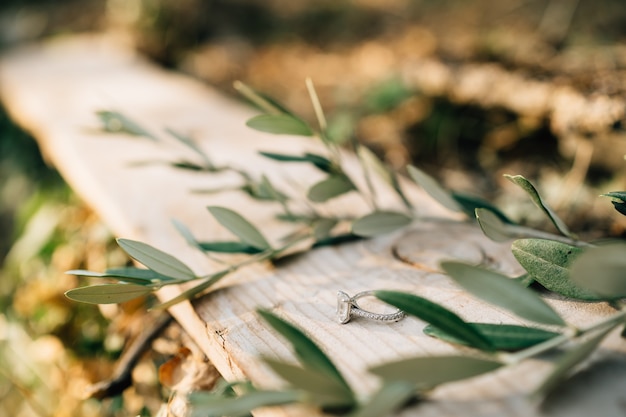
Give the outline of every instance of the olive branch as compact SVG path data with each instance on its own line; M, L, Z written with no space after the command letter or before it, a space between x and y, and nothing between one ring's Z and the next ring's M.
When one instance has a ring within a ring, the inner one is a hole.
M247 383L236 383L238 395L229 383L209 393L192 394L193 415L241 415L261 406L303 403L331 412L349 413L351 417L384 416L397 409L411 404L437 386L494 371L558 349L552 371L529 396L539 403L586 360L608 334L626 323L626 280L623 273L626 267L626 245L621 242L581 242L546 203L532 183L520 175L505 177L523 190L553 225L558 234L532 229L515 223L496 207L481 198L444 189L430 176L416 167L408 166L409 177L444 207L475 219L486 236L498 242L513 240L511 251L527 273L517 277L509 277L488 269L453 261L442 262L441 268L459 286L479 299L510 312L530 324L520 325L467 322L451 310L417 295L394 291L373 291L377 298L426 323L425 334L450 343L470 347L455 355L408 358L372 367L368 371L381 378L380 389L364 399L359 399L331 360L301 329L268 311L258 309L258 314L293 346L298 365L265 358L265 363L289 385L281 390L260 390ZM170 129L164 132L197 155L197 160L181 160L168 163L177 168L210 173L232 171L239 175L242 184L236 188L258 200L278 203L283 208L277 218L294 224L294 230L273 247L260 230L240 214L226 207L209 206L208 212L238 239L227 241L199 241L183 223L174 220L174 226L190 245L223 264L224 268L200 277L177 258L145 243L124 239L116 240L122 249L146 268L129 267L108 269L104 272L73 270L70 274L116 281L67 290L66 296L77 301L97 304L122 302L150 294L164 286L197 281L196 285L156 307L162 309L206 293L215 283L249 264L277 259L297 246L300 251L377 236L405 228L418 218L416 209L402 189L397 175L374 154L355 140L349 141L361 165L365 188L361 190L343 167L338 143L329 138L327 123L312 82L306 81L319 126L313 127L278 103L241 83L234 85L240 93L264 112L245 123L251 128L268 133L315 137L323 143L326 153L306 153L298 155L264 152L259 154L278 163L307 163L326 175L307 189L305 202L296 205L285 191L280 190L264 175L258 180L243 170L227 166L218 166L192 139ZM569 299L590 302L607 302L615 309L614 314L582 329L568 323L535 291L538 287ZM358 193L370 207L371 212L358 218L344 218L321 215L315 206L348 193ZM98 112L105 130L143 137L158 142L160 138L117 111ZM383 179L397 195L403 206L396 210L382 210L372 182L374 173ZM611 198L617 211L626 216L626 192L611 192L604 195ZM219 254L248 254L246 259L234 264L226 263Z

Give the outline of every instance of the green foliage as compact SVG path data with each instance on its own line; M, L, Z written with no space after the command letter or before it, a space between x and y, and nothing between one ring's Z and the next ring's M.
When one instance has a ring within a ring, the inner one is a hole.
M155 289L144 285L130 284L104 284L102 285L95 285L68 290L65 294L69 299L76 301L93 304L109 304L120 303L144 296L152 292Z
M505 175L505 177L525 191L531 198L531 199L536 206L541 209L552 222L559 232L568 237L573 237L567 226L565 224L544 202L542 198L532 183L522 176L518 175L513 176L509 175Z
M302 394L295 391L273 391L253 390L237 397L230 397L222 395L209 394L201 392L197 392L190 395L190 402L192 406L191 417L197 417L246 416L254 409L265 406L282 405L296 402L302 399Z
M141 136L156 141L160 140L155 136L137 123L126 116L116 111L110 111L104 110L102 111L98 111L97 114L103 125L103 130L107 132L116 133L123 133L135 136Z
M331 359L301 329L266 310L258 310L260 316L293 347L298 364L267 358L263 361L289 385L281 391L265 391L249 386L238 396L222 393L198 394L191 397L195 415L245 415L259 407L300 402L335 411L351 411L350 417L377 417L391 413L412 399L439 385L480 375L563 347L553 371L535 391L536 396L543 397L571 374L573 369L595 350L609 331L624 324L626 313L621 299L626 297L626 281L623 277L625 244L612 244L598 247L576 240L562 220L548 207L531 182L519 175L505 177L525 191L562 235L556 235L517 225L496 207L480 198L446 190L433 178L416 167L408 166L409 177L444 207L476 218L485 235L496 241L514 240L511 252L527 272L515 279L494 271L457 262L444 262L440 267L463 289L489 304L551 329L505 324L468 322L446 307L413 294L383 290L373 292L377 298L427 323L423 333L444 341L477 349L472 355L462 351L458 355L415 357L382 364L369 370L383 379L379 389L359 404L352 389ZM309 186L304 210L292 212L291 197L274 187L266 176L256 178L242 170L215 166L203 150L190 138L170 129L165 131L200 158L200 162L181 161L176 164L181 168L210 172L229 170L239 175L242 182L235 188L258 200L281 205L282 211L277 217L294 225L294 230L280 241L284 246L272 247L260 230L240 214L226 207L208 206L209 214L240 240L198 241L188 228L174 219L174 226L190 245L212 257L226 253L250 254L243 262L231 265L217 257L227 267L200 277L175 257L140 242L119 238L118 243L129 255L148 268L113 268L101 273L76 269L68 273L117 282L113 284L87 286L68 291L67 296L74 300L91 303L120 302L148 294L162 286L193 280L198 283L156 308L168 308L179 302L199 296L230 273L248 264L276 258L286 250L305 241L309 248L345 243L389 233L407 227L415 218L413 207L401 188L397 176L373 153L350 137L362 169L362 181L354 181L343 169L337 143L332 137L312 82L306 81L319 126L314 128L276 102L239 82L235 87L265 113L248 120L247 126L265 132L316 137L328 151L296 155L266 152L260 154L278 163L303 163L312 165L325 174L324 178ZM569 324L528 285L536 281L547 289L568 298L587 301L610 301L620 311L594 325L579 329ZM358 218L336 217L319 213L315 205L352 192L370 205L370 212ZM100 112L106 130L157 138L118 112ZM379 208L390 206L378 200L371 174L376 175L391 187L406 211ZM392 82L371 96L379 109L403 99L404 91ZM626 215L626 192L613 192L605 195L612 198L616 209ZM361 183L367 184L365 191L356 186Z
M309 190L307 194L308 199L313 202L321 203L355 190L356 188L349 178L344 175L333 175L313 185Z
M538 328L514 325L502 324L480 323L469 323L488 339L493 346L495 350L510 351L515 351L527 348L543 342L559 335L558 333ZM428 335L450 343L469 346L467 342L452 335L432 325L429 325L424 328L424 333Z
M251 128L259 131L276 134L294 135L303 136L312 136L314 133L305 122L291 116L283 114L277 115L268 114L257 116L247 121L246 125Z
M413 384L403 381L388 381L383 383L379 390L371 396L367 403L363 404L356 410L347 417L378 417L390 415L404 406L415 396L415 388Z
M376 297L387 303L396 307L408 314L417 317L426 322L465 342L469 345L487 351L494 350L491 342L479 331L471 324L463 320L457 315L444 307L418 296L399 292L389 291L375 291Z
M127 239L117 239L119 246L133 258L147 267L160 274L178 280L187 280L194 279L196 276L192 270L186 265L174 257L147 244L140 242Z
M570 269L571 280L574 284L606 299L619 299L626 298L626 245L623 243L612 243L587 250L575 259Z
M607 299L583 288L573 282L570 278L569 269L576 258L582 253L583 249L560 242L540 239L524 239L513 242L512 251L516 259L536 281L549 290L572 299L588 301L601 301Z
M604 196L609 197L613 199L611 202L616 210L622 215L626 215L626 192L622 191L617 192L611 192L601 195Z
M333 173L333 166L331 161L325 157L317 154L310 153L306 153L302 156L281 154L277 153L267 152L260 152L260 154L270 159L281 162L301 162L310 163L322 171L328 173Z
M445 207L453 211L462 211L462 207L452 196L448 191L441 187L437 181L429 175L413 166L409 165L407 168L410 176L414 181L424 189L428 194Z
M393 232L409 225L413 219L409 216L403 213L387 211L377 211L355 220L352 225L352 232L357 235L365 237L372 237Z
M561 326L565 325L563 319L533 291L499 273L478 267L457 262L443 262L441 265L444 271L468 292L492 304L507 309L522 318L544 324Z
M315 343L308 338L301 330L270 312L266 310L258 310L258 312L265 321L290 342L296 355L305 368L314 370L332 379L344 388L346 392L351 392L351 389L336 367L332 362Z
M369 369L372 373L386 380L411 382L421 391L431 389L441 384L469 378L495 370L503 366L502 362L469 356L452 356L433 356L413 358L388 363Z
M208 209L210 213L214 216L219 223L241 239L242 243L251 246L260 250L264 250L271 249L271 246L257 228L239 214L227 208L214 206L210 206Z

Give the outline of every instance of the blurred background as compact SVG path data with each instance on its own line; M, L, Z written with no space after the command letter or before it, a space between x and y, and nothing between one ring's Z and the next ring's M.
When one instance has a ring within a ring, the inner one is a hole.
M234 97L233 81L240 80L276 98L308 120L315 120L303 79L313 78L329 120L331 133L339 138L350 132L399 170L411 162L432 174L452 189L480 195L497 204L513 218L534 227L549 228L527 198L501 177L503 173L524 175L532 181L573 230L586 239L624 236L626 225L602 193L626 189L624 158L626 151L626 6L622 0L471 0L333 0L1 0L0 5L0 51L35 41L87 32L116 32L156 64L195 77ZM14 124L0 106L0 416L154 416L169 394L158 382L158 367L177 350L178 331L172 327L134 372L134 385L120 397L104 400L83 400L86 386L110 376L126 340L135 330L133 318L145 313L138 303L104 309L68 302L62 292L79 284L63 271L79 268L98 270L128 262L108 230L43 160L33 139Z

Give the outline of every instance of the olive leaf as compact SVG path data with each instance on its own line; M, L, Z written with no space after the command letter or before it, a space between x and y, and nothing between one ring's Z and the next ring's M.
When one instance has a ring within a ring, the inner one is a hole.
M134 299L149 294L155 289L144 285L130 284L102 284L83 287L72 289L65 292L65 296L72 300L92 304L109 304L120 303Z
M524 349L560 335L558 333L538 328L523 326L506 324L476 323L472 322L471 324L490 341L496 350L513 351ZM468 345L465 341L457 338L443 331L432 325L429 325L424 328L423 332L428 335L450 343Z
M360 236L350 233L343 233L345 234L340 234L327 237L316 241L312 246L312 248L318 248L320 247L337 245L363 240L364 238Z
M372 237L393 232L410 224L413 219L409 216L403 213L388 211L376 211L358 219L352 223L352 232L356 235L367 237Z
M310 153L306 153L302 156L295 155L291 155L269 152L264 152L263 151L259 152L261 155L270 159L282 162L303 162L310 163L322 171L330 174L333 170L333 165L331 161L327 158L323 156L316 154Z
M487 208L477 208L475 211L475 215L481 229L486 236L496 242L503 242L508 241L513 238L521 237L516 228L510 224L505 223L496 213Z
M212 242L198 242L199 247L204 251L208 252L229 253L258 254L264 251L258 248L239 241L214 241Z
M215 168L214 164L208 156L197 144L193 139L174 130L166 127L165 131L184 145L196 153L203 161L205 165L203 168L207 168L210 170L214 170Z
M353 183L344 175L332 175L327 178L313 185L309 190L307 194L307 198L312 201L318 203L325 202L331 199L339 196L356 189Z
M460 205L463 210L469 217L473 217L477 209L485 209L497 216L500 221L509 224L516 224L506 216L499 208L485 200L477 196L471 195L464 193L453 191L451 191L452 198Z
M298 328L266 310L259 309L258 312L265 321L273 328L290 342L299 360L305 368L315 370L320 373L332 378L347 391L352 392L349 386L337 368L321 349Z
M160 274L176 279L183 280L190 280L196 278L194 272L186 265L174 257L145 243L127 239L120 239L117 240L118 245L130 256L147 267L155 271Z
M508 175L503 175L509 180L520 187L530 196L533 203L545 213L560 233L567 237L574 238L574 237L564 222L546 205L538 192L531 182L519 174L514 176Z
M575 372L573 371L577 365L583 361L597 348L600 343L614 327L614 325L604 330L563 354L559 360L555 363L555 367L549 375L533 393L531 397L538 399L544 398L552 391L560 385L565 380Z
M388 363L371 368L370 372L386 380L403 381L415 384L418 390L427 390L441 384L473 377L485 373L493 371L504 365L497 361L466 356L449 355L451 356L431 356L412 358Z
M142 136L150 139L154 141L158 141L157 137L126 116L116 111L101 110L96 112L102 123L105 131L113 133L124 133L136 136Z
M237 213L227 208L215 206L209 206L208 209L210 213L214 216L219 223L238 237L245 243L261 250L271 249L271 246L257 228Z
M172 219L171 221L174 227L190 246L194 247L198 249L203 250L199 242L198 242L193 234L183 223L176 219Z
M623 215L626 215L626 191L620 191L618 192L611 192L600 195L602 196L609 197L613 199L611 202L616 210Z
M314 133L306 123L299 119L290 115L284 114L263 114L252 118L247 121L246 125L251 128L259 131L276 134L280 134L304 136L312 136Z
M231 397L200 392L195 392L190 394L189 399L191 406L191 417L224 416L248 416L252 410L262 407L283 405L297 402L301 402L304 398L302 393L293 390L275 391L254 390L235 397Z
M379 417L388 416L400 409L404 405L408 403L415 395L415 386L411 383L403 381L385 381L377 392L372 395L365 404L361 405L356 411L346 417Z
M85 270L74 270L66 271L66 274L83 276L88 277L107 278L111 278L140 285L149 285L161 283L165 283L169 284L177 281L168 276L163 275L149 269L143 269L131 267L127 267L125 268L114 268L108 269L104 272L97 272Z
M458 262L446 261L441 263L442 269L459 285L472 294L492 304L497 305L510 311L522 318L544 324L565 326L566 324L560 316L544 301L533 291L521 285L517 282L500 273L475 266Z
M338 220L329 218L324 218L315 222L313 229L314 237L317 243L318 242L328 238L333 228L338 224Z
M588 301L600 301L606 299L583 288L573 282L570 278L569 269L574 260L582 253L583 249L563 243L550 240L536 239L519 239L512 244L512 253L518 261L535 280L547 289L570 298Z
M200 284L194 286L182 292L177 296L165 302L153 307L153 310L163 310L173 306L181 302L186 301L192 299L202 293L207 289L216 283L229 273L231 272L230 268L211 275L203 280Z
M570 269L571 280L577 285L601 296L611 299L615 299L626 298L626 245L622 243L615 243L592 248L588 249L575 259Z
M263 360L276 373L283 379L289 383L292 388L305 391L310 394L310 401L317 405L325 407L351 407L354 403L354 397L352 391L336 379L311 367L304 368L286 363L267 358Z
M359 158L363 164L374 172L388 184L396 193L400 198L405 206L410 209L414 207L413 206L406 196L400 185L398 179L398 175L381 161L375 153L365 146L360 145L356 148Z
M441 329L457 338L466 341L467 344L482 350L489 351L493 350L493 347L489 340L472 325L466 322L453 312L443 307L424 298L415 295L393 291L378 290L374 292L374 295L381 300L398 308L408 314L416 317Z
M459 212L463 210L460 204L452 197L451 193L446 190L432 177L414 166L410 165L407 168L409 174L413 181L423 188L423 190L442 205L450 210Z

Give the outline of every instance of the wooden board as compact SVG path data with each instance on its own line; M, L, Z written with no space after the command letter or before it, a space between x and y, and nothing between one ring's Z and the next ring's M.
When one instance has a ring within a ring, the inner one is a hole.
M206 205L220 205L234 208L262 229L274 242L291 227L274 219L278 206L257 203L237 190L208 195L191 191L237 185L237 176L227 174L200 174L172 169L164 163L139 164L194 156L172 142L158 142L100 132L96 110L115 109L139 121L161 137L165 126L192 135L216 162L240 166L258 177L263 173L282 186L297 190L292 184L310 185L319 173L297 164L278 164L257 155L259 150L296 153L319 148L309 139L261 134L245 127L244 122L255 112L187 77L155 68L107 36L82 36L24 48L5 55L0 62L0 97L12 117L37 138L47 158L56 166L76 192L96 210L117 236L141 240L178 257L203 275L217 270L216 264L188 246L171 224L171 218L183 222L201 239L228 239L230 234L207 213ZM258 358L262 355L287 359L294 358L285 342L260 321L254 310L259 307L267 308L304 329L327 352L362 397L373 391L379 382L366 371L368 367L403 357L454 352L452 347L422 334L423 323L410 317L393 325L357 319L343 326L334 321L336 292L342 290L350 294L373 289L396 289L415 293L448 306L468 320L517 323L515 316L487 306L459 290L447 277L434 271L441 259L452 258L481 263L511 274L521 270L510 254L509 245L489 242L475 226L452 221L452 215L417 190L411 188L411 196L424 216L439 216L442 220L417 222L409 230L375 239L334 247L321 248L275 268L265 264L252 265L224 279L215 291L193 304L183 302L171 311L227 380L248 379L263 387L278 386L281 382ZM466 382L453 384L433 391L435 400L402 412L407 416L510 416L542 414L525 396L539 383L551 365L537 360ZM590 389L595 394L579 398L581 387L576 386L564 394L555 415L587 416L600 407L603 416L624 415L624 401L626 366L622 359ZM610 312L603 304L586 305L550 299L551 303L574 324L593 322ZM367 208L362 200L352 195L323 208L330 213L363 214ZM309 410L291 407L259 410L258 416L311 415ZM605 345L610 356L622 351L617 334ZM379 184L379 192L390 207L398 204L391 192ZM169 286L158 294L165 301L182 290ZM347 164L356 177L359 169L353 158L347 157Z

